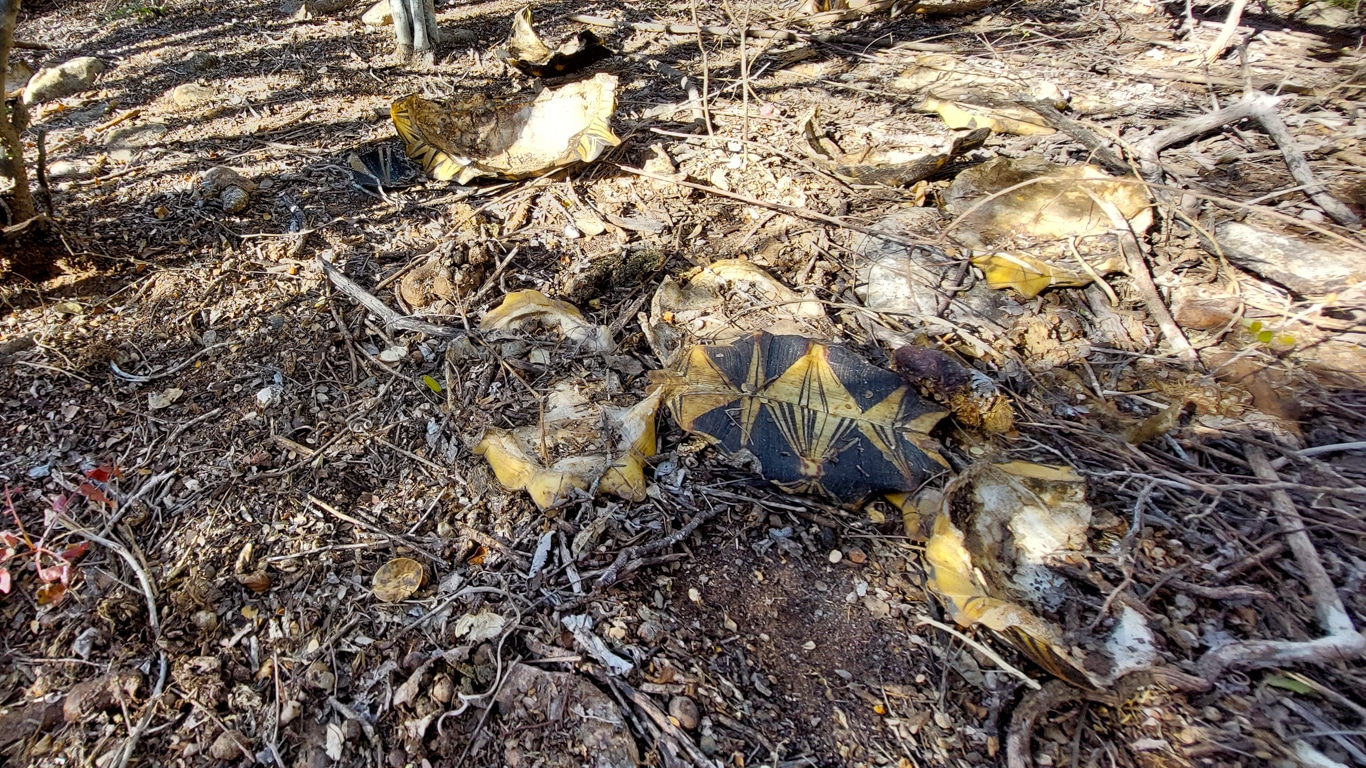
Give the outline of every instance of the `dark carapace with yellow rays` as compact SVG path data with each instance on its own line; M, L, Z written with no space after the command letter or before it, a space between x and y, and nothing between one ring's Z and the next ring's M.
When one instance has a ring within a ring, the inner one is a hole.
M947 414L936 405L926 401L897 374L874 366L843 347L793 335L773 335L761 331L725 345L699 345L689 350L668 378L665 400L681 428L706 437L727 453L753 455L764 478L788 491L819 494L844 505L857 505L878 492L906 492L918 489L929 477L947 467L928 431Z

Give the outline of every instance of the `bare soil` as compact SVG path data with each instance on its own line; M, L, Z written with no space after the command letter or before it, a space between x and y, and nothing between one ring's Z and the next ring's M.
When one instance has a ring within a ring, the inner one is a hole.
M505 39L517 2L437 3L444 42L431 69L394 63L391 29L361 25L359 3L303 19L271 2L26 2L17 36L51 48L15 52L36 66L96 55L111 66L90 90L32 109L45 137L55 226L48 235L0 243L8 273L0 294L0 473L7 499L0 531L23 529L55 552L89 539L63 600L44 603L28 556L10 561L14 588L0 599L0 761L8 765L605 765L581 725L599 698L614 703L645 764L758 766L1006 765L1010 730L1023 731L1017 765L1230 766L1366 763L1366 677L1360 658L1234 670L1200 681L1198 660L1232 639L1314 639L1323 629L1273 510L1272 491L1288 491L1356 628L1366 624L1366 527L1361 516L1366 464L1359 447L1300 455L1300 449L1366 440L1361 300L1299 295L1209 254L1190 225L1248 215L1248 203L1361 243L1359 233L1333 227L1289 174L1275 143L1249 123L1227 126L1162 154L1166 183L1205 196L1164 201L1144 251L1163 300L1183 285L1213 285L1235 294L1236 317L1224 327L1185 327L1202 363L1182 362L1127 274L1108 277L1120 303L1111 309L1099 287L1052 289L1033 299L996 291L985 370L1012 398L1017 430L994 436L948 421L936 432L955 471L982 459L1069 464L1085 475L1096 515L1085 565L1068 574L1070 600L1047 617L1069 632L1112 628L1118 606L1133 606L1152 627L1162 665L1204 685L1145 678L1100 696L1064 695L1024 722L1042 695L980 652L986 644L1041 683L1049 676L987 630L964 629L971 644L924 621L953 624L928 586L922 541L884 500L857 511L775 489L662 417L645 502L582 497L548 514L501 486L471 447L485 430L534 424L551 383L572 375L628 404L645 395L656 360L637 319L662 279L720 259L744 257L827 303L844 342L880 365L888 363L855 294L857 234L898 210L940 204L954 173L996 155L1084 163L1094 156L1071 135L995 136L916 192L842 182L806 152L801 123L814 109L845 151L908 136L945 144L954 136L938 116L915 112L895 77L930 52L987 65L1023 84L1054 82L1087 130L1128 149L1153 132L1237 99L1245 84L1288 96L1278 107L1327 188L1359 215L1366 211L1359 28L1297 22L1284 2L1247 8L1231 53L1202 65L1227 9L1201 7L1183 30L1184 9L1140 3L1024 2L954 12L882 11L814 30L839 37L797 45L770 38L741 38L626 29L603 33L619 55L601 66L621 79L614 130L624 143L595 163L521 182L367 191L354 185L347 155L379 141L398 146L388 106L410 92L441 96L535 88L488 53ZM432 283L402 282L401 273L434 259L448 270L456 298L428 320L468 330L508 292L532 287L572 302L615 336L611 360L529 338L450 341L392 330L333 288L314 261L321 253L390 305L406 310ZM780 3L535 3L534 17L549 41L581 28L573 13L641 21L804 30ZM551 704L527 693L515 714L493 702L517 663L591 682ZM372 595L374 572L397 555L419 560L428 578L411 600L385 604ZM202 172L227 165L252 183L248 205L234 214L201 188ZM615 585L594 585L625 549L663 539L704 513L710 518L685 540L632 563ZM633 669L615 674L561 620L574 614ZM967 330L896 325L921 343L964 350ZM660 62L705 90L711 133L696 126L688 95ZM663 151L692 188L633 174ZM1125 437L1169 404L1185 416L1144 442ZM1274 458L1283 484L1269 487L1250 468L1249 445ZM698 723L654 718L681 696L698 706ZM1260 340L1253 321L1293 334L1289 352ZM207 96L176 102L174 88L197 82ZM583 231L585 210L610 222L600 235ZM470 640L491 613L501 631ZM540 542L551 542L545 568L532 568Z

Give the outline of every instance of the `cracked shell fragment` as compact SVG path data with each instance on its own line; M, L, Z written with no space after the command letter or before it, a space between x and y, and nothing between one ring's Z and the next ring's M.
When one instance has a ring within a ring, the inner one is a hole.
M498 57L525 74L534 77L554 77L572 74L613 56L614 52L607 48L596 34L586 30L577 32L553 50L544 43L532 25L530 5L515 14L511 34L505 46L497 52Z
M1021 462L978 465L961 474L946 489L924 556L930 568L929 583L960 627L982 624L1000 635L1046 671L1076 686L1098 687L1074 654L1067 649L1061 630L1036 612L1036 608L1057 610L1065 598L1063 579L1048 567L1055 564L1077 564L1085 547L1092 512L1085 500L1085 481L1071 469Z
M666 374L667 404L681 428L705 436L727 454L753 457L762 476L787 491L819 494L843 504L857 505L876 492L912 491L947 465L928 433L946 413L923 399L896 374L871 365L847 349L799 336L776 336L760 331L723 346L697 345L687 352L675 373Z
M464 184L478 177L525 178L577 163L595 161L604 151L621 143L609 126L616 109L617 77L600 73L590 79L528 93L500 96L469 94L437 101L413 94L392 104L391 116L409 154L432 178Z
M527 289L507 294L499 306L491 310L481 319L480 329L485 331L525 329L539 325L557 327L566 339L592 351L611 352L613 345L608 328L590 323L576 307L562 300L553 299L534 289Z
M561 382L548 395L542 424L509 430L491 429L473 451L487 459L500 483L509 490L525 490L540 509L546 509L569 497L574 489L586 491L596 483L598 490L635 502L646 498L645 463L656 451L655 419L662 396L658 390L628 409L596 404L588 400L583 388L572 382Z

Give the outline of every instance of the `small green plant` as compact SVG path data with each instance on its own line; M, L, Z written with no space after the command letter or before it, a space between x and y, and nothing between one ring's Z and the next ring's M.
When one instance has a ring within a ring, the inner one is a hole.
M1288 352L1296 346L1296 340L1292 335L1285 333L1278 333L1268 328L1260 321L1253 320L1245 324L1246 329L1257 343L1264 345L1274 352L1279 353Z

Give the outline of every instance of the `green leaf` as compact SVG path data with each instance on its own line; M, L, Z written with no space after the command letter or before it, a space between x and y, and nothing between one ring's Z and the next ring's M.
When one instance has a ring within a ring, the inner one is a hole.
M1257 334L1258 341L1264 344L1269 344L1274 337L1274 333L1269 330L1264 330Z
M442 386L435 378L429 375L423 375L420 380L432 391L438 394L442 392Z
M1264 682L1269 685L1302 694L1311 694L1315 692L1314 688L1294 677L1283 675L1272 675L1265 678Z
M1248 326L1249 331L1254 334L1257 334L1262 329L1263 325L1260 321L1252 321Z

